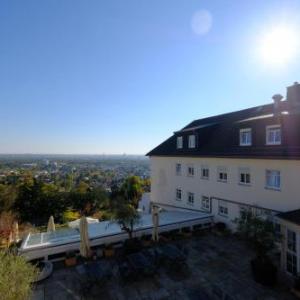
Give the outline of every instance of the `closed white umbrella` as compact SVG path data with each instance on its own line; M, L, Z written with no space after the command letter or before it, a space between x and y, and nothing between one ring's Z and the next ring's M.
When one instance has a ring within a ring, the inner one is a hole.
M20 239L19 238L19 232L18 223L16 220L13 224L13 240L16 244Z
M155 241L157 242L159 238L158 235L159 218L159 208L157 206L153 206L152 211L152 216L153 228L152 237L153 241Z
M80 227L79 225L80 233L80 252L81 256L85 257L89 257L90 253L90 246L88 232L88 225L87 220L85 216L82 216L80 220Z
M47 227L47 232L53 232L57 229L55 229L55 225L53 216L50 216Z
M7 247L9 247L13 241L13 232L11 231L10 230L9 235L7 241L8 242Z
M78 220L73 220L75 221L68 222L68 226L71 228L79 228L80 223L80 219L76 219ZM88 217L86 217L88 224L99 223L99 220L94 218Z

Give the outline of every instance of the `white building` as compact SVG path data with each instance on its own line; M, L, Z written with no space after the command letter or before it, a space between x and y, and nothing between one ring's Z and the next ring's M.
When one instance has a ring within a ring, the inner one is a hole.
M286 101L282 101L282 96L278 95L273 96L274 103L216 116L195 120L182 129L176 132L167 140L148 153L151 163L151 202L159 205L169 210L202 211L213 213L215 222L224 222L232 229L235 225L234 220L240 216L241 209L251 209L256 215L268 217L278 223L277 228L281 225L281 230L284 237L281 264L288 272L295 275L300 271L300 211L295 211L300 208L299 190L300 179L300 84L296 83L287 89Z

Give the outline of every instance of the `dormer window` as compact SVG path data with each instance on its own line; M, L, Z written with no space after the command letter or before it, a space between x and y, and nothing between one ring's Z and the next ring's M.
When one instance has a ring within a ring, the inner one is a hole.
M177 138L177 149L182 149L183 147L183 138L184 137L180 136L178 137Z
M269 145L280 145L281 143L281 126L279 125L271 125L266 127L266 144Z
M251 146L252 144L252 132L251 128L242 128L244 129L240 129L240 146Z
M195 135L189 135L188 138L188 147L191 148L195 148Z

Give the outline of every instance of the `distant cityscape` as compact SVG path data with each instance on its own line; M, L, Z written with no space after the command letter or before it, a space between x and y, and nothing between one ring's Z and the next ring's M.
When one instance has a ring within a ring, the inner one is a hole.
M125 178L131 175L135 175L145 179L150 178L149 159L141 155L43 155L21 154L23 155L13 154L0 154L0 184L11 183L11 184L22 181L24 176L29 172L37 179L45 183L50 183L62 186L66 184L71 184L76 186L79 182L85 182L91 187L101 187L110 192L112 186L119 186Z

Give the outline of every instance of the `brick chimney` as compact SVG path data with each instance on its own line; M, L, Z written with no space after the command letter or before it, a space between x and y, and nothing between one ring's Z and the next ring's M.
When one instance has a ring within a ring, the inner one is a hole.
M296 82L291 86L287 87L287 95L286 99L291 107L299 107L300 105L300 84L297 82Z
M274 115L277 116L280 114L280 110L281 108L280 104L282 99L283 99L283 96L280 94L275 94L272 98L274 102L274 106L273 111L274 109Z

